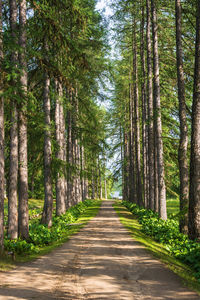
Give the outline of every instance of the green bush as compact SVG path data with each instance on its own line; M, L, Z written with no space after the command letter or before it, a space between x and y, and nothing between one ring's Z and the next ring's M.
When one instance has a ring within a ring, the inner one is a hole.
M83 202L81 202L67 210L66 213L58 217L56 216L53 217L53 224L51 228L48 228L46 225L40 224L39 219L35 219L30 223L29 228L29 241L19 240L21 239L13 240L5 239L4 246L6 251L11 251L18 254L25 254L32 253L36 252L37 253L40 246L48 245L62 238L65 233L69 230L69 224L74 223L85 210L94 203L92 200L86 200Z
M19 240L21 239L15 240L11 240L5 239L4 244L5 250L9 251L13 251L11 252L19 254L30 253L37 253L38 251L38 247L36 247L33 243L29 243L24 240Z
M168 251L180 260L191 266L194 270L196 278L200 281L200 244L196 241L189 240L188 236L183 234L179 232L179 225L178 221L173 219L169 219L165 221L159 218L158 214L150 210L142 208L135 204L127 201L123 201L122 204L131 212L138 217L138 221L142 226L142 232L151 237L158 242L162 243Z

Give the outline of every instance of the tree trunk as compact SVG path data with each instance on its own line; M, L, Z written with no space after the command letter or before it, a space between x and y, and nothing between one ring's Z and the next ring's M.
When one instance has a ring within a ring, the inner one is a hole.
M133 50L133 75L134 95L134 114L135 139L135 152L136 172L136 182L137 198L137 202L139 206L143 205L142 189L141 174L141 168L140 147L140 130L139 109L139 101L138 80L138 76L137 55L137 50L136 29L136 23L134 19L133 24L133 40L132 44Z
M183 65L182 36L181 13L182 15L181 9L182 11L181 4L181 0L175 0L176 18L176 43L177 65L178 91L179 107L180 132L179 155L179 165L180 187L180 206L181 218L179 224L180 228L180 232L187 234L188 232L188 215L189 193L189 177L187 157L188 139L188 134L187 119L185 97L185 87Z
M107 187L106 172L106 160L104 156L104 198L107 199Z
M162 130L161 112L160 95L160 89L159 70L159 66L158 43L158 36L157 15L154 0L151 0L152 16L152 22L153 44L153 52L154 86L154 100L156 112L155 116L156 118L156 127L155 132L156 130L157 150L157 167L158 185L159 207L159 214L161 219L165 220L167 219L166 198L166 191L164 173L164 162L163 153Z
M141 40L140 41L141 45L140 48L141 68L141 75L142 79L141 88L142 111L142 142L143 162L143 187L144 203L144 207L147 208L148 198L148 180L149 180L147 171L148 147L148 138L147 117L147 105L146 100L147 102L146 91L146 79L145 60L145 56L144 49L145 45L144 36L144 7L143 3L141 8L142 12L142 15L140 33Z
M153 210L154 208L154 142L153 121L153 99L152 78L152 69L151 58L152 60L151 53L151 26L150 5L150 0L146 0L147 20L146 30L147 42L147 88L148 110L148 127L149 125L148 132L148 156L149 178L149 200L148 207Z
M98 158L98 162L99 174L99 198L102 199L103 197L102 181L102 174L101 167L100 158Z
M17 90L14 90L13 95L14 95L11 101L11 117L10 140L10 157L9 176L8 199L8 237L13 240L13 239L17 239L18 235L18 114L17 103L15 98ZM18 12L16 0L10 0L9 4L10 10L10 22L11 34L14 46L18 45L16 32L17 30L17 18ZM16 51L17 50L13 50L11 56L11 60L12 64L15 69L14 72L16 72L18 59L18 55ZM12 83L13 87L16 88L16 83L13 78Z
M0 253L4 252L3 251L4 243L4 100L2 96L0 96ZM3 39L2 20L2 1L0 0L0 68L3 58ZM0 80L0 94L3 90L3 83L1 79Z
M106 200L107 198L107 182L105 177L104 182L104 196Z
M92 167L92 199L95 199L95 181L94 174L94 170Z
M200 1L197 1L197 9L196 14L197 12L196 23L196 35L195 58L194 81L193 105L192 107L192 122L191 145L190 171L190 181L189 204L189 237L192 239L198 239L200 242Z
M129 87L129 122L130 126L129 131L129 157L130 161L129 178L130 189L129 196L129 201L136 203L137 199L135 179L135 165L134 160L135 156L134 145L135 136L134 127L134 107L133 90L133 86L130 82ZM130 75L130 79L131 81L131 77Z
M86 196L84 195L86 195L85 186L85 173L84 175L85 167L84 152L84 147L82 144L80 148L81 168L80 172L81 178L81 193L82 201L84 201ZM81 141L82 143L82 138Z
M122 177L122 195L124 201L125 199L125 182L124 167L124 154L123 139L124 141L123 136L123 130L121 124L120 125L120 129L119 127L120 135L120 153L121 165L122 175L121 173Z
M70 109L67 114L68 122L68 129L67 148L67 160L68 164L67 171L67 184L68 188L67 195L67 200L68 204L67 207L71 207L73 204L73 178L72 171L73 155L72 136L72 113ZM69 94L70 100L69 98L71 105L72 103L72 91L71 89Z
M19 45L21 48L19 57L21 69L21 74L20 79L22 99L20 104L19 117L19 205L18 209L19 215L18 223L19 227L19 237L27 240L29 237L29 224L28 201L28 159L27 154L28 156L27 149L27 115L26 117L27 111L27 73L26 50L26 0L21 0L19 7L19 18L20 30Z
M64 202L65 210L66 213L67 203L67 188L68 190L67 183L67 174L66 169L67 155L66 134L66 114L64 108L64 103L62 100L62 104L60 109L61 117L61 126L60 124L61 132L61 138L62 150L63 158L62 156L63 166L63 175L62 179L63 191Z
M45 198L43 212L41 223L48 225L48 227L52 227L52 222L53 202L52 181L51 168L52 160L51 139L51 119L50 112L51 114L50 93L50 80L48 75L46 72L44 80L44 93L43 97L44 119L45 126L44 139L44 184Z
M129 200L130 202L130 191L129 174L130 167L129 150L129 144L128 135L126 131L126 129L124 129L124 152L123 150L124 156L124 160L123 158L124 164L124 196L124 200L128 201Z
M63 167L64 159L64 153L63 132L63 115L64 113L63 108L62 97L63 95L62 86L60 82L56 81L57 95L55 109L55 133L58 149L56 153L56 157L60 164L59 169L57 173L56 184L56 215L59 216L65 213L66 208L65 207L65 194L64 173L64 165Z

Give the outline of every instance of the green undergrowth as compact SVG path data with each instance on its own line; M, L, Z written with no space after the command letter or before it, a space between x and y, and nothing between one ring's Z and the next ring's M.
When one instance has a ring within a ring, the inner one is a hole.
M70 237L78 232L82 227L86 225L89 220L95 216L98 212L101 204L101 200L85 200L67 210L65 214L59 217L53 216L53 225L51 228L47 228L47 226L40 224L40 218L33 219L30 223L29 230L30 238L29 242L23 241L19 239L14 241L10 241L9 239L5 239L5 256L0 259L0 270L7 270L12 267L16 265L16 263L21 262L29 261L47 253L66 242ZM14 262L12 257L8 258L8 252L14 253Z
M180 208L179 199L175 199L171 198L167 200L167 214L169 217L173 217L179 214L180 210Z
M152 236L148 236L143 229L143 225L139 223L138 216L134 215L123 205L124 201L117 201L114 203L114 207L120 218L121 223L132 233L132 237L136 240L144 245L154 256L158 258L163 262L168 265L169 268L183 279L184 284L191 288L200 294L200 282L195 277L196 273L192 267L188 265L184 262L177 258L167 249L165 244L160 243L152 238Z

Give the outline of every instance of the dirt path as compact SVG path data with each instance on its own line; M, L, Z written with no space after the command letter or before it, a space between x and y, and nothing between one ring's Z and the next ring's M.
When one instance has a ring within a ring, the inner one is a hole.
M134 299L154 299L158 300L167 299L200 299L199 296L183 287L179 278L166 268L163 264L151 257L147 251L138 243L133 241L128 232L121 224L113 208L111 201L105 201L97 216L84 228L75 236L61 247L50 254L9 272L0 274L0 299L10 300L29 299L47 300L58 299L69 299L73 300L84 299L107 299L111 300Z

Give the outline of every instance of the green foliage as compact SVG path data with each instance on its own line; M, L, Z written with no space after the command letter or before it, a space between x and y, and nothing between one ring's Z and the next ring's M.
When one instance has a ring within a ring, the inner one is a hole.
M154 238L158 242L162 243L168 251L172 254L178 259L191 266L195 272L195 276L200 282L200 243L191 240L185 235L179 232L179 225L178 221L173 219L169 219L165 221L159 218L157 213L154 213L153 211L142 208L133 203L127 201L123 201L122 204L130 211L138 217L138 221L142 226L142 230L145 234Z
M53 217L53 224L51 228L49 228L45 225L39 223L39 219L34 220L29 227L29 241L19 239L17 240L13 240L5 239L5 251L11 251L19 255L24 255L32 253L38 253L40 247L51 244L56 241L60 239L69 231L69 227L71 223L75 223L82 213L85 212L88 207L94 205L95 201L91 200L86 200L83 202L81 202L67 210L67 212L59 217Z

